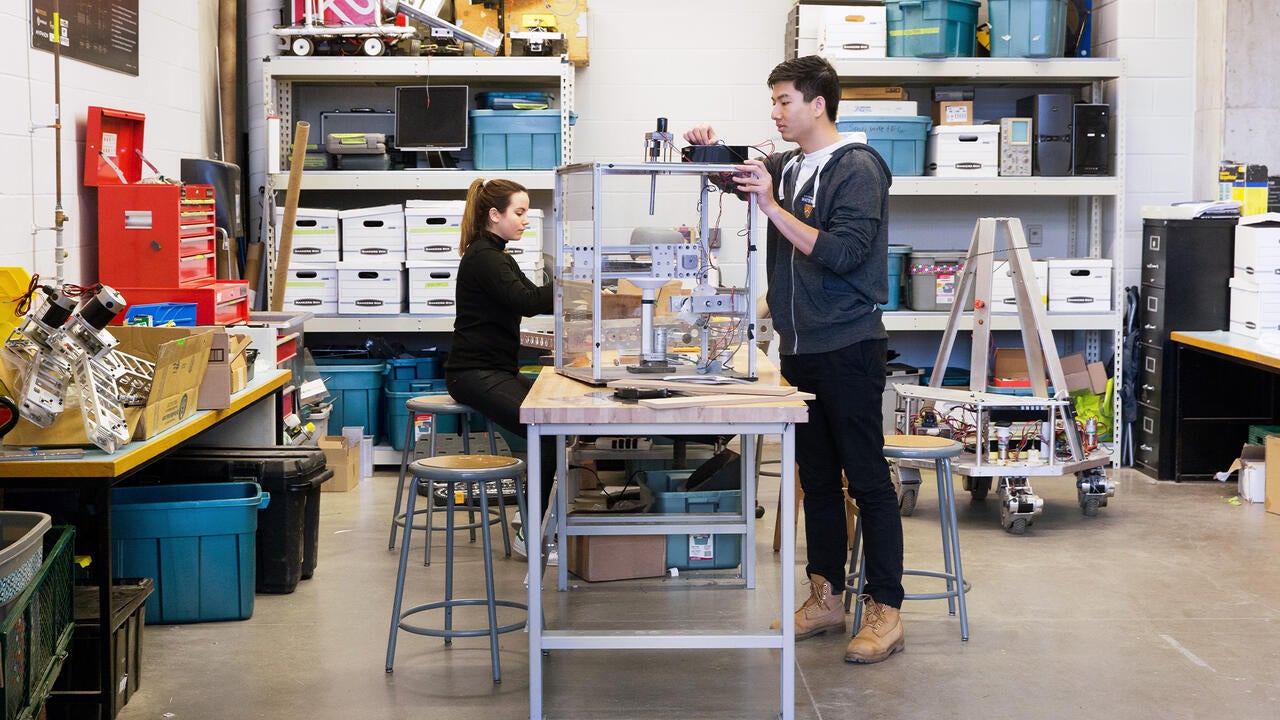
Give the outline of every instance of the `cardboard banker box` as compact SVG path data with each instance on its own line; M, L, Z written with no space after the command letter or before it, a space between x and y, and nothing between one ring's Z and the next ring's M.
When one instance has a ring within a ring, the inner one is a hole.
M155 328L122 326L109 329L119 341L118 350L155 364L155 373L145 404L140 407L125 407L125 416L133 438L137 440L147 439L189 418L197 411L198 393L208 363L213 334L209 329L181 328ZM23 419L4 437L4 444L16 446L83 446L92 444L85 434L79 403L68 403L66 408L49 428L41 428ZM14 370L0 362L0 376L10 388L17 385Z

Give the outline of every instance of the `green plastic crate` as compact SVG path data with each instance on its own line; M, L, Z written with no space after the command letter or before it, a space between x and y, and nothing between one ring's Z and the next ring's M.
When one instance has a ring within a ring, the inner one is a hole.
M1248 429L1248 444L1260 445L1264 444L1266 436L1274 434L1280 434L1280 425L1251 425Z
M74 528L59 526L44 534L43 549L44 560L32 580L10 605L0 627L0 702L3 709L3 720L37 717L60 671L74 632L74 601L73 572Z

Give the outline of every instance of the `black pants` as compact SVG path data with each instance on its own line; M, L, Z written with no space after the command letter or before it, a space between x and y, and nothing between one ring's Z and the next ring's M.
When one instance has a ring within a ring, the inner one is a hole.
M803 490L808 561L807 571L827 579L837 591L844 584L848 542L841 478L842 469L848 480L848 492L859 508L867 568L866 593L881 603L900 608L902 601L903 538L896 495L883 454L882 401L885 386L886 340L868 340L826 353L781 356L781 373L790 384L817 396L809 402L809 422L796 425L796 456Z
M483 414L490 420L512 433L524 437L528 431L519 419L519 408L532 387L533 381L520 374L496 370L467 370L446 373L446 387L450 395L457 401ZM556 469L556 438L543 436L540 443L541 453L540 472L542 508L546 511Z

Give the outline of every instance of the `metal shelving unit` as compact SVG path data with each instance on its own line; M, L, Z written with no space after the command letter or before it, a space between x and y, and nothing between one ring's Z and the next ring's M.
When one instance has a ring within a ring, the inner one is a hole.
M1085 101L1112 102L1113 175L1096 177L1007 177L980 179L962 179L927 177L895 177L889 193L896 197L1068 197L1067 220L1070 253L1084 257L1110 257L1113 261L1113 313L1087 315L1048 314L1049 327L1056 331L1082 331L1085 354L1094 360L1105 359L1104 334L1108 334L1114 359L1113 375L1120 378L1122 361L1124 182L1125 163L1124 114L1118 91L1125 72L1121 58L1061 58L1055 59L975 58L923 59L915 58L886 58L833 62L844 84L869 86L891 84L914 88L961 84L990 89L1015 89L1068 88L1081 92ZM946 313L885 312L884 322L889 332L916 331L936 332L945 329ZM992 317L994 330L1017 329L1017 315ZM1079 203L1085 203L1085 224L1078 228ZM1121 427L1116 427L1112 438L1116 448L1121 446ZM1120 417L1120 393L1115 393L1114 416ZM971 327L972 318L963 318L966 329ZM966 235L972 226L963 229Z
M298 85L389 85L416 83L484 85L488 89L544 87L558 92L561 120L561 162L570 163L573 156L573 137L570 120L574 104L574 66L563 57L310 57L278 56L263 61L263 106L266 117L280 117L278 147L288 149L293 134L295 90ZM473 171L446 169L413 170L373 172L305 171L302 177L301 191L439 191L463 193L476 177L492 177L496 171ZM386 331L445 332L452 330L452 318L400 316L384 317L345 316L320 318L307 324L308 332ZM554 187L554 170L505 170L497 172L528 187L532 191L551 191ZM288 170L281 165L288 152L283 149L279 158L267 158L266 191L280 197L288 183ZM267 229L267 284L270 293L276 260L273 232Z

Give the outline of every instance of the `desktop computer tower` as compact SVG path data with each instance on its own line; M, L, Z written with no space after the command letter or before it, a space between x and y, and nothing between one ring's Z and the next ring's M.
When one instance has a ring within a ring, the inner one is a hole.
M1077 176L1100 175L1109 175L1111 146L1110 139L1110 104L1077 103L1073 106L1072 135L1072 174Z
M1017 116L1033 118L1033 174L1040 176L1065 176L1071 174L1072 152L1072 115L1074 100L1072 94L1053 94L1028 95L1017 102Z

